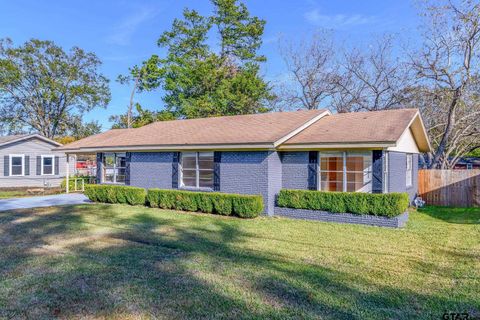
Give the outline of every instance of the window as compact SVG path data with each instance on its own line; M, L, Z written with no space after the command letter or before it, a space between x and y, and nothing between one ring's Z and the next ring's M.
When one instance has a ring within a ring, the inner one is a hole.
M41 170L41 174L44 175L53 175L54 173L54 156L52 155L44 155L46 156L41 156L41 160L42 160L41 164L42 164Z
M213 189L213 182L214 160L213 152L183 152L181 159L181 186L189 188L204 188Z
M346 191L351 192L371 192L372 188L372 154L369 152L365 153L346 153L346 180L347 186Z
M126 175L126 153L105 153L104 156L104 182L109 183L113 183L124 184Z
M24 174L24 155L10 155L10 175L13 176L23 176Z
M413 158L412 154L407 154L406 163L406 185L407 187L411 187L412 185L412 176L413 172L412 168L413 164Z
M322 153L320 157L320 189L326 191L344 191L343 178L343 153Z
M371 152L360 152L356 153L344 152L327 152L320 155L320 190L329 191L369 192L371 192L372 168L372 156Z
M383 192L386 193L388 192L388 174L389 168L388 170L389 165L388 160L389 162L388 152L384 152L383 155L384 155L383 160Z

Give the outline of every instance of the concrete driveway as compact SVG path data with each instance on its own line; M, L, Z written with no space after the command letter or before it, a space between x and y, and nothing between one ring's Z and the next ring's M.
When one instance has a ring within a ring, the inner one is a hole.
M72 193L70 194L61 194L57 195L41 196L20 198L16 198L4 199L0 200L0 211L29 208L42 207L79 204L90 203L90 200L82 194Z

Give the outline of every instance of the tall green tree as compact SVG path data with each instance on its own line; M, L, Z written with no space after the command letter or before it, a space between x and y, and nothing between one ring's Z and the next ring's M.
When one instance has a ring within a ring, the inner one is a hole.
M157 111L153 111L146 109L142 108L140 104L137 103L135 106L135 110L133 110L129 113L118 115L114 115L109 118L109 121L113 122L112 129L134 128L138 128L143 126L154 122L159 121L176 120L175 116L170 112L165 110Z
M5 131L35 131L49 138L54 138L67 134L72 127L77 127L84 113L98 107L105 108L110 100L110 92L108 84L108 79L99 72L101 62L94 53L86 52L80 48L74 46L68 53L51 41L31 40L18 47L14 47L12 41L3 38L0 42L0 121Z
M266 58L258 53L261 44L265 21L251 16L246 6L237 0L212 0L214 8L212 16L202 16L196 10L184 9L183 19L175 19L170 30L163 32L158 41L158 46L166 49L166 56L159 58L153 55L146 64L151 66L152 58L157 62L157 72L150 72L149 82L138 84L138 91L150 90L160 87L164 93L163 99L167 111L179 118L190 118L257 113L268 111L267 102L272 97L268 83L260 76L260 65ZM212 45L208 38L218 39L219 43Z

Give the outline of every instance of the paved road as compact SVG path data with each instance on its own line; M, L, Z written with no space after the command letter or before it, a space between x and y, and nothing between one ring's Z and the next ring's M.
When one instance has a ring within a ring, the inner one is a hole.
M73 193L69 194L65 194L45 196L40 196L21 198L16 198L4 199L0 200L0 211L12 210L17 209L28 208L43 207L65 205L70 205L87 203L91 202L82 194Z

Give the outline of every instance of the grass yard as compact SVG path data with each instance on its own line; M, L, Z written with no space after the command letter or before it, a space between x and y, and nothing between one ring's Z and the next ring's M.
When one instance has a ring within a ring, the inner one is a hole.
M1 190L0 188L0 199L17 198L25 197L40 196L47 195L58 194L63 192L63 190L59 188L47 188L42 192L43 191L38 191L34 193L30 193L26 191L29 189L39 189L41 190L43 188L37 188L31 187L33 188L25 188L8 190Z
M5 199L12 198L23 197L27 196L27 195L26 191L16 190L12 191L0 191L0 199Z
M380 319L441 318L445 311L470 313L470 317L480 317L480 209L428 208L412 214L407 228L401 230L273 218L246 220L209 215L193 214L138 207L96 204L70 207L49 208L0 213L0 318L123 318L272 319L304 318L309 319Z

